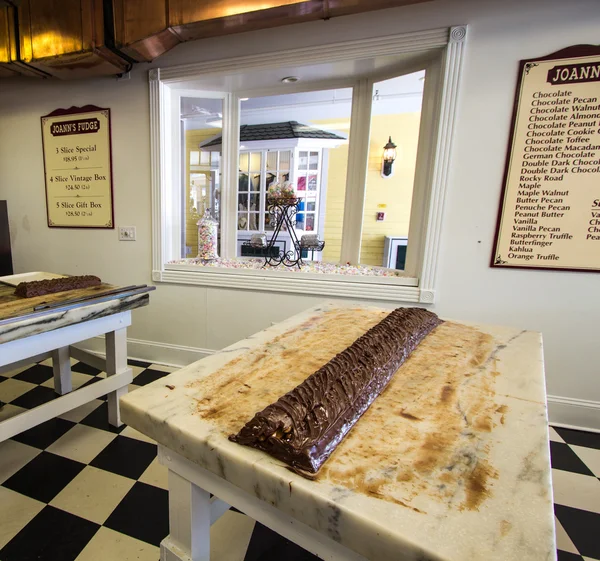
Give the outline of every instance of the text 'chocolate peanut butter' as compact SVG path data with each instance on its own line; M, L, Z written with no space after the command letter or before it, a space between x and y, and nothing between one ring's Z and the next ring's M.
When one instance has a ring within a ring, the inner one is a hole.
M398 308L295 388L257 414L236 434L229 437L232 441L262 450L293 467L307 472L316 473L361 416L384 389L394 374L423 339L442 321L433 313L421 308Z

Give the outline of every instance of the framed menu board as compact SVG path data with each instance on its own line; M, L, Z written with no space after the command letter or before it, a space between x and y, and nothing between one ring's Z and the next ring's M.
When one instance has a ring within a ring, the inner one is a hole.
M494 252L491 265L497 267L600 271L600 46L577 45L541 58L521 61L502 196L499 212Z
M114 228L114 218L112 184L110 110L89 105L79 108L59 109L41 118L44 161L48 227L75 228Z

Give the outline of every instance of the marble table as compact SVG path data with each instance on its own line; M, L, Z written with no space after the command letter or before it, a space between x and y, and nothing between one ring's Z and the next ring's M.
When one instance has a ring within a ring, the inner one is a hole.
M161 544L161 561L209 561L209 526L231 505L323 559L387 561L415 560L479 561L550 561L556 558L541 334L512 328L447 321L433 331L398 371L390 383L313 479L304 478L267 454L229 441L227 437L236 431L259 410L290 389L348 345L390 311L374 308L325 304L306 311L125 396L121 401L123 421L159 442L159 461L169 469L170 534Z
M50 357L53 363L54 385L59 397L22 413L18 408L0 403L0 442L101 396L107 395L109 422L116 427L123 425L120 417L119 398L127 392L128 385L132 380L132 370L127 366L126 329L131 323L131 310L149 304L149 293L154 287L130 287L116 294L120 287L105 284L95 287L69 291L33 298L20 298L14 295L14 287L0 283L0 374ZM107 372L107 377L91 385L73 391L70 361L71 357ZM105 335L106 347L106 360L72 346L87 339ZM52 307L40 310L34 308L48 303Z

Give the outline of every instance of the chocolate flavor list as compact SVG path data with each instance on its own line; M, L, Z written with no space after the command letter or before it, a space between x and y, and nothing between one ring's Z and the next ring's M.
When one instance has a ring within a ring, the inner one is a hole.
M524 76L517 116L495 260L496 265L600 269L600 94L600 82L589 82L558 87L541 79L548 71L543 64L535 64Z

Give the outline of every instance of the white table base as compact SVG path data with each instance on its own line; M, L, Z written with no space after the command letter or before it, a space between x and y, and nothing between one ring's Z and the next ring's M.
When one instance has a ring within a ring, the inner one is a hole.
M158 453L159 462L169 469L169 512L170 534L161 543L161 561L210 561L210 527L231 505L279 534L326 561L367 561L367 559L284 513L268 503L261 500L163 446L159 444ZM209 499L211 493L215 496Z
M127 365L126 331L131 322L131 311L124 311L119 313L10 341L0 345L0 372L14 369L21 365L36 362L48 356L52 356L55 390L61 397L10 418L0 423L0 442L104 395L108 395L108 407L109 423L117 428L123 424L120 417L119 398L127 393L127 389L133 378L132 371ZM107 373L107 378L84 388L72 391L70 356L103 370ZM84 340L105 334L106 346L106 360L71 346Z

